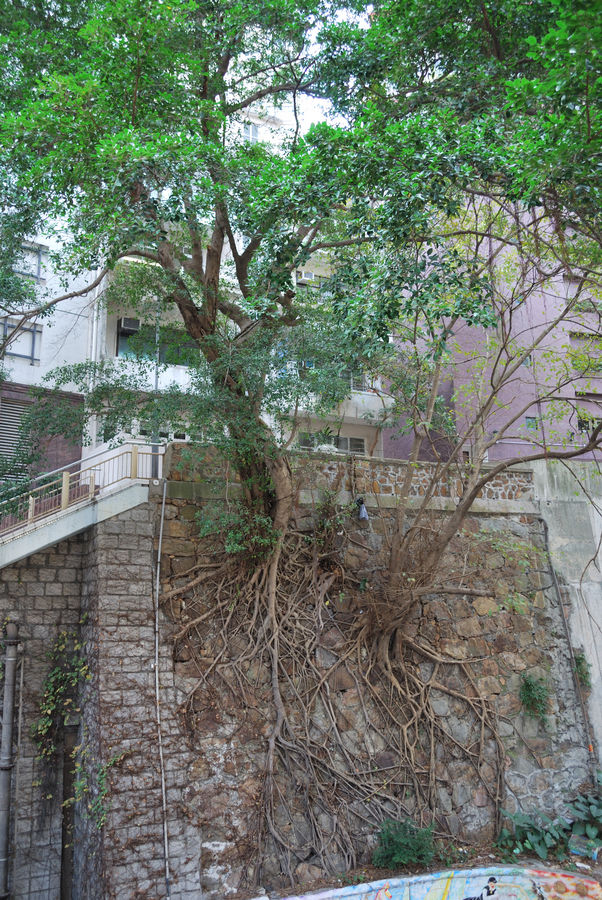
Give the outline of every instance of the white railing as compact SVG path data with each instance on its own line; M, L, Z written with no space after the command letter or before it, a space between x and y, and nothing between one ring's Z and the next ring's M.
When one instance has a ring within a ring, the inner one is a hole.
M104 451L32 479L26 486L15 484L14 493L0 501L0 538L75 506L91 502L127 482L146 482L161 475L164 447L135 444L121 445L113 451Z

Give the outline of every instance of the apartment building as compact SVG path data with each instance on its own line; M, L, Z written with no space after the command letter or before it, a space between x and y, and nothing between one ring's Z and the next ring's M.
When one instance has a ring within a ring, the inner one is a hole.
M4 366L7 378L0 386L0 454L9 455L17 450L19 422L31 401L31 387L43 387L50 373L57 367L88 361L121 360L125 362L131 355L130 343L147 335L149 346L149 388L176 385L185 392L190 385L190 371L173 350L156 343L155 323L141 318L139 311L125 309L117 311L106 308L102 283L96 290L58 303L50 314L23 322L16 316L0 317L0 335L7 340L4 355ZM349 370L340 374L349 380L349 398L324 419L319 420L300 411L298 435L294 443L300 448L330 447L333 452L383 455L382 433L376 424L383 410L383 398L361 372ZM22 274L35 282L40 294L57 296L81 289L94 280L95 272L86 273L79 279L67 281L52 270L49 256L50 246L42 241L32 242L24 246ZM48 446L47 467L54 468L102 449L104 443L101 429L93 422L84 449L55 438ZM306 268L295 273L299 291L315 287L324 276L323 266L320 273ZM184 431L174 432L167 427L160 434L161 442L188 439ZM67 395L74 404L82 401L75 390ZM148 435L139 432L136 436L148 441ZM152 363L156 358L159 364L154 372ZM188 346L182 346L182 358Z
M569 309L574 286L566 279L533 293L526 302L507 310L506 345L502 348L498 331L459 323L450 340L450 361L438 392L455 421L458 434L468 433L463 450L466 459L474 455L476 435L468 428L475 410L491 390L491 378L513 359L521 360L512 377L502 381L484 417L484 435L490 446L486 454L490 462L526 455L536 446L555 450L579 448L602 415L602 345L599 308L595 299L584 293L575 307ZM147 330L150 359L160 359L155 381L160 389L174 384L185 391L190 383L190 371L171 353L155 345L154 323L143 321L135 310L109 310L103 300L103 284L98 289L58 303L51 314L22 322L15 316L0 317L0 339L8 339L3 360L8 378L0 386L0 454L9 455L16 449L19 422L29 402L31 386L42 386L53 368L78 362L128 359L130 340ZM307 451L320 447L335 452L394 458L407 458L413 434L391 421L388 412L391 405L387 382L368 379L362 371L350 369L340 373L349 380L349 398L322 419L299 411L296 446ZM81 289L94 280L95 272L82 273L78 279L66 279L51 269L50 258L52 244L33 240L24 246L19 271L45 295L57 296ZM298 292L317 288L329 277L327 258L311 260L294 274ZM74 460L82 450L57 438L48 447L47 464L50 469ZM423 445L422 457L444 456L450 443L444 435L435 435L434 446ZM93 422L83 455L102 449L103 437ZM187 439L187 434L164 429L160 441ZM67 396L76 404L81 400L75 391Z

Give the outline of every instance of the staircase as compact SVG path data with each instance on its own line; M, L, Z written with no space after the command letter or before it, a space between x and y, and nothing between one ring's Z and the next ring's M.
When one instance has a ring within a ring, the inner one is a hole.
M163 447L131 442L110 450L104 450L49 473L38 476L25 485L16 485L14 491L0 501L0 568L9 565L83 531L92 525L139 505L148 499L148 482L161 477Z

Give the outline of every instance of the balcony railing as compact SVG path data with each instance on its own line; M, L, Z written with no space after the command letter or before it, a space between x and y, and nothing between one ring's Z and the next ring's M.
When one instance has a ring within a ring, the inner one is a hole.
M19 529L32 525L78 505L83 505L109 493L128 482L145 483L156 477L160 477L163 447L137 444L127 444L110 451L105 450L100 453L77 461L55 471L38 476L25 485L21 483L15 484L14 490L4 485L4 499L0 500L0 539Z

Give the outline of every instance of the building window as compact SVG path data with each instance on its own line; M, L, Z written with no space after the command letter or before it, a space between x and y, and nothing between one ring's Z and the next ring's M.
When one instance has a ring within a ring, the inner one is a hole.
M297 290L306 291L311 288L316 289L321 289L329 280L329 276L320 275L308 270L296 270L295 275L295 282Z
M31 278L37 281L42 281L44 277L44 273L48 252L46 247L39 245L24 245L21 249L21 253L17 259L14 271L18 274Z
M157 437L161 443L175 441L187 441L191 439L185 431L174 431L164 426L160 426L160 430L154 434L151 428L145 425L138 429L138 436L147 438L149 441L153 439L153 437Z
M130 345L130 339L140 331L140 319L124 317L119 319L117 325L117 333L116 356L128 358L136 355Z
M157 356L157 338L155 326L142 323L136 318L124 317L119 319L117 325L116 356L124 358L138 358L155 360ZM162 364L173 365L193 366L199 359L199 351L197 343L192 339L181 329L169 326L161 326L157 360Z
M243 126L243 133L245 141L254 144L259 141L259 129L258 125L249 122L245 122Z
M343 436L328 434L321 432L314 432L310 433L300 432L298 439L298 447L301 449L312 449L324 445L331 445L341 451L348 453L365 455L365 438Z
M529 430L538 430L539 426L538 418L533 416L527 416L525 419L525 427Z
M4 352L5 357L28 360L30 365L39 365L40 357L42 326L35 323L27 323L20 325L17 319L5 317L0 320L0 339L3 343L7 338L11 339Z
M349 369L344 371L342 377L346 380L348 380L352 391L361 392L366 392L374 390L373 382L369 376L360 369Z
M598 336L588 333L574 333L570 335L570 347L573 369L577 372L585 375L602 371L602 342Z
M578 432L589 436L597 426L599 426L602 421L602 419L585 413L579 413L577 419L577 428Z

